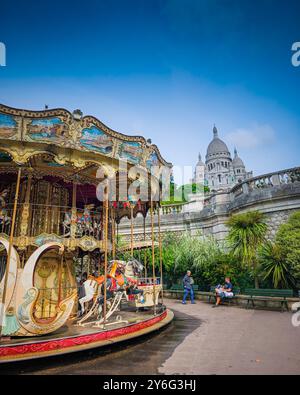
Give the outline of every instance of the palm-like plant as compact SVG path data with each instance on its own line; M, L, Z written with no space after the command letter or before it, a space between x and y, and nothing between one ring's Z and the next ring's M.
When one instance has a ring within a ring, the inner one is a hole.
M267 229L263 214L257 211L253 211L242 214L234 215L226 222L229 229L228 239L232 254L236 257L241 260L242 263L252 268L255 279L255 286L258 287L258 279L256 271L257 269L257 254L258 248L262 245L265 240L265 236Z
M273 284L274 288L287 288L291 285L293 285L293 280L289 273L289 266L286 264L282 248L278 245L268 242L262 246L259 255L259 259L261 266L262 271L264 275L264 279L271 279Z

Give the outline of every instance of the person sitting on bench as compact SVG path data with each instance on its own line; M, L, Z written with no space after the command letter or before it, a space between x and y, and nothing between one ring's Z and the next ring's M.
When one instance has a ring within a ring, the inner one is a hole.
M226 298L232 298L233 296L233 286L229 277L226 277L225 280L225 285L218 285L216 289L215 288L216 296L216 304L211 307L216 307L220 305L221 301Z

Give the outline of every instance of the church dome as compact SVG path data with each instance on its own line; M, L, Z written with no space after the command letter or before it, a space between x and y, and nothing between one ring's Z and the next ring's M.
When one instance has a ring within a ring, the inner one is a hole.
M232 163L234 168L236 168L245 167L245 166L242 160L238 155L236 148L234 151L234 157Z
M214 125L213 132L214 136L207 149L206 160L213 159L219 157L230 157L231 156L227 146L218 136L218 132L216 127Z
M199 153L198 157L198 161L196 165L196 167L205 166L202 160L201 154Z

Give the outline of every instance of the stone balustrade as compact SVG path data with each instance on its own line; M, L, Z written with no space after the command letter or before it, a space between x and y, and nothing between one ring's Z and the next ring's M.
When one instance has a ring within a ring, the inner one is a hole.
M300 167L296 167L294 168L288 169L276 172L265 174L260 176L254 177L239 184L235 186L231 189L231 193L233 198L242 194L247 194L252 191L258 190L275 187L283 185L292 184L296 182L300 182Z

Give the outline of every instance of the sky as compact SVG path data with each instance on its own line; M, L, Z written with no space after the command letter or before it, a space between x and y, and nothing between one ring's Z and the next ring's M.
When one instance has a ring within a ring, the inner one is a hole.
M112 129L131 135L141 135L157 144L164 158L177 166L195 166L200 151L204 160L207 147L213 136L212 130L214 124L231 151L236 147L248 170L253 170L256 175L300 165L299 155L300 139L300 68L291 64L293 42L300 42L300 2L296 0L112 0L35 1L31 0L11 2L0 0L0 41L6 45L6 67L0 67L0 103L19 108L42 110L46 104L51 108L62 107L72 111L78 108L86 115L94 115Z

